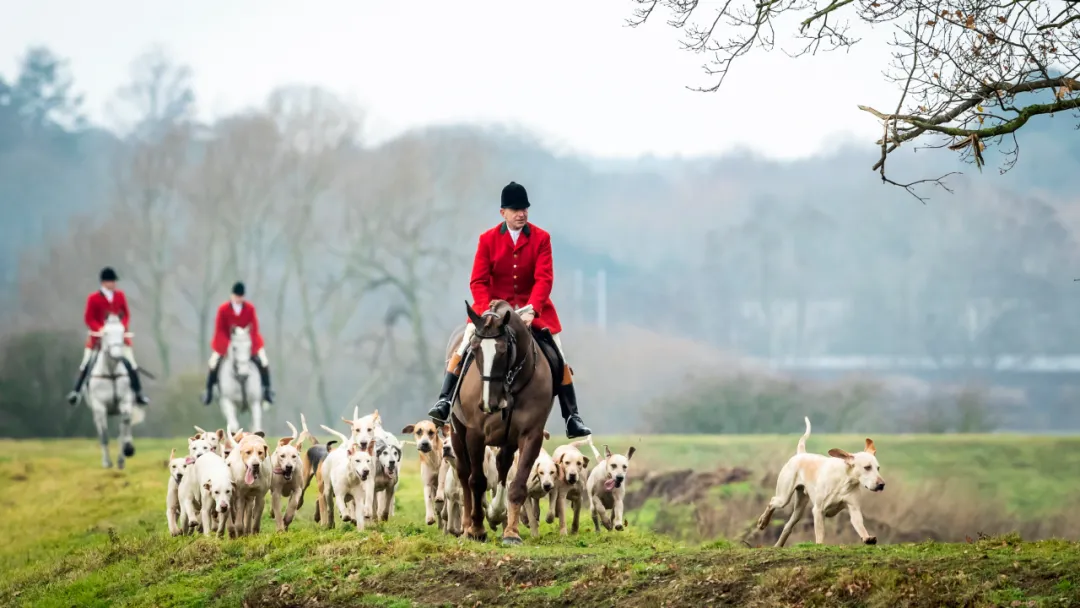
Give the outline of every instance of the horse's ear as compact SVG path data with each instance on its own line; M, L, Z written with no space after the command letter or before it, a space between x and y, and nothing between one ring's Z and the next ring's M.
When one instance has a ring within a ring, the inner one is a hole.
M509 322L512 314L515 314L513 310L507 310L504 314L500 324L505 327Z
M473 309L466 300L465 304L467 313L474 326L479 326L483 325L482 319Z

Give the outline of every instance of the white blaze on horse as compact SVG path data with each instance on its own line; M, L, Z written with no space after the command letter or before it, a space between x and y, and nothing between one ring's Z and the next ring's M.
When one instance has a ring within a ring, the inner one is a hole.
M262 410L269 405L265 402L259 372L253 361L251 327L237 327L232 330L228 349L221 363L218 377L219 399L221 410L230 428L241 428L237 416L237 407L242 412L250 412L252 420L252 432L262 431Z
M126 330L118 315L109 315L100 332L91 332L92 336L99 338L99 345L88 373L88 378L83 389L96 426L102 451L102 464L105 469L113 466L109 455L108 424L109 417L119 416L120 420L117 439L122 446L117 462L118 469L124 469L125 459L134 455L135 451L132 434L132 426L142 423L145 413L141 407L135 407L135 395L130 385L130 379L123 362L125 339L134 336Z

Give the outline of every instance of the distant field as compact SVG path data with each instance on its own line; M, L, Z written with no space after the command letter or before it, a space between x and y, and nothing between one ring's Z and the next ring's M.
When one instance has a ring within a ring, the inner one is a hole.
M1080 488L1080 438L1038 438L999 436L875 436L888 490L867 500L867 525L885 544L874 547L851 545L846 513L830 523L826 548L796 546L781 550L747 548L738 542L697 542L718 531L731 538L760 512L773 472L793 450L799 433L781 437L625 437L605 439L618 452L637 446L634 492L648 471L745 467L751 475L746 481L713 488L689 505L671 505L654 496L628 515L630 531L596 535L587 517L580 536L561 539L550 525L542 525L540 537L515 550L443 537L424 524L416 461L410 452L399 491L396 520L358 535L350 525L324 532L312 523L313 489L289 534L274 535L268 499L262 535L237 541L168 538L164 520L165 460L171 447L183 448L185 441L141 440L126 472L100 469L98 448L92 440L0 442L0 605L55 606L277 606L546 605L585 604L655 606L665 599L679 605L775 605L812 598L807 605L1010 605L1015 601L1057 606L1080 605L1080 545L1065 541L1023 542L1008 536L978 541L979 532L1002 533L1012 524L1029 538L1061 536L1075 542L1080 532L1069 513ZM811 436L809 450L823 452L832 447L859 448L862 437ZM897 540L925 531L925 537L971 537L975 544L889 543L890 529ZM935 522L960 509L962 517L944 522L954 530L937 531ZM759 533L746 537L747 545L769 544L772 540ZM792 536L795 543L813 538L808 527Z

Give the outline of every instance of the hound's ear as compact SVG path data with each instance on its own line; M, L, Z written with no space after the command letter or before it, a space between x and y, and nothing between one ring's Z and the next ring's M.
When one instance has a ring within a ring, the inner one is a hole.
M223 429L219 429L216 431L216 435L219 441L223 440L225 436L225 432Z
M172 448L170 452L169 459L170 461L174 459L175 459L175 448Z
M406 426L402 429L401 433L406 434L410 434L414 433L415 429L415 425L411 424Z
M612 455L610 451L609 447L607 444L603 444L605 456L606 459L610 459Z
M288 437L284 437L279 439L278 446L281 447L289 445L292 441L294 439L290 436Z
M583 460L584 464L583 465L585 469L587 469L589 465L590 462L589 457L583 455Z
M543 432L543 436L544 440L549 440L551 437L550 433L548 431L544 430Z
M440 429L442 432L444 437L450 437L452 430L452 426L448 424L444 424Z
M265 438L265 432L264 432L260 430L255 432L254 435L258 436L261 438Z
M378 410L376 408L373 413L373 421L380 422L381 422L381 418Z
M627 456L627 460L630 460L634 454L636 450L636 448L632 446L631 446L628 451Z
M346 419L343 417L341 417L341 420L350 426L353 426L353 421Z
M865 451L872 455L876 454L876 447L872 439L866 437L865 444Z
M849 453L841 449L833 448L828 451L828 454L833 457L843 460L849 464L851 464L853 460L853 456Z

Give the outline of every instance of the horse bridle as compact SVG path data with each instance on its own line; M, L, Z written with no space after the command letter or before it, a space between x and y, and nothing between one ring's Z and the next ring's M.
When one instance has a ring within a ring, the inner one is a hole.
M479 328L476 329L475 336L480 339L497 339L505 335L508 347L508 359L512 366L507 371L503 378L492 376L484 375L482 369L478 369L481 373L481 380L493 382L502 380L504 384L504 391L508 404L506 410L513 409L513 394L511 389L518 376L524 367L527 357L522 356L520 361L517 361L517 338L509 323L502 325L498 335L482 335ZM499 317L494 311L485 311L482 317ZM534 341L533 345L534 353L534 367L536 363L536 346Z

